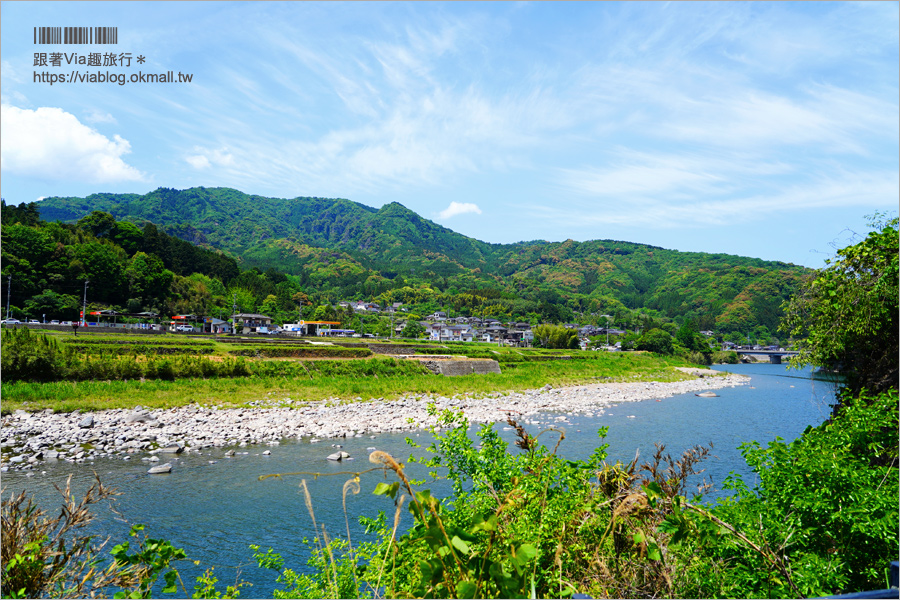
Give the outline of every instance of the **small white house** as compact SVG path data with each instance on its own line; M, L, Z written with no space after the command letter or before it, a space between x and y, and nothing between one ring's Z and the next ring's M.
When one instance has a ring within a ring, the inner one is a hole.
M440 323L436 323L429 326L430 339L442 341L456 341L469 342L473 341L474 336L474 332L472 328L466 325L451 325Z

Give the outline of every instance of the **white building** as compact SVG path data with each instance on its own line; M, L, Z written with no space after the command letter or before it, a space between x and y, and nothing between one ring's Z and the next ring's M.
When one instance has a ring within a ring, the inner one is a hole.
M474 335L474 330L470 327L466 325L451 325L440 323L436 323L429 326L430 339L438 341L456 341L469 342L473 341Z

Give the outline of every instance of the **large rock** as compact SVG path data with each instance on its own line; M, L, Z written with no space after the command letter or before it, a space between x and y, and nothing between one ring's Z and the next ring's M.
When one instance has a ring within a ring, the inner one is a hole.
M152 467L148 470L148 474L158 474L167 473L171 472L172 468L171 463L165 463L165 464Z
M148 414L135 412L125 417L124 423L128 424L135 423L145 423L153 421L155 419Z
M92 428L94 424L94 419L92 415L88 415L78 423L78 427L84 429Z
M183 452L183 446L179 443L172 443L163 448L160 449L159 452L164 453L173 453L177 454Z

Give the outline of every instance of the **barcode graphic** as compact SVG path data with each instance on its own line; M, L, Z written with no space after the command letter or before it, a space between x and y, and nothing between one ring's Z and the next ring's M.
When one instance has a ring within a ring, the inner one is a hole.
M34 27L34 44L117 44L117 27Z

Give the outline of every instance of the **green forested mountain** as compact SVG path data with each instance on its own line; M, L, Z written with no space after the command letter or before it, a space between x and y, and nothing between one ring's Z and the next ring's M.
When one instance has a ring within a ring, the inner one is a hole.
M490 244L464 236L425 219L396 202L376 209L347 200L303 197L282 199L248 195L230 188L198 188L183 190L160 188L148 194L97 194L82 198L48 197L37 204L43 220L73 222L98 209L143 228L150 221L168 234L207 248L218 249L235 258L243 268L275 269L297 277L301 286L338 297L380 298L387 301L412 302L430 294L449 296L456 310L475 310L489 297L508 314L538 314L561 320L578 313L612 313L641 308L656 311L665 318L693 318L703 330L744 331L758 325L773 330L780 316L780 303L790 295L807 269L795 265L730 255L680 252L642 244L610 240Z

